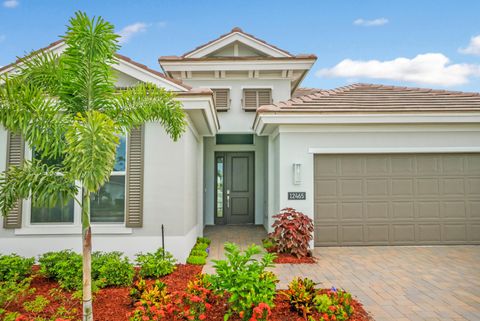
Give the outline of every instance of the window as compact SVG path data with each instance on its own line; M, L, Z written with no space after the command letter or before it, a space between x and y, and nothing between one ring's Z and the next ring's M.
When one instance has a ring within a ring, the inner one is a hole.
M272 103L272 94L271 89L244 89L243 94L243 107L245 111L255 111L259 107L263 105L268 105Z
M215 105L217 111L226 111L229 109L230 105L230 93L229 89L222 89L218 88L216 89L212 89L213 93L213 97Z
M92 194L90 206L91 223L123 223L125 220L125 203L126 169L126 137L121 135L120 140L116 153L116 161L109 181L104 184L97 193ZM32 202L31 207L30 224L48 223L53 224L63 224L67 223L72 224L76 222L75 216L81 217L80 209L76 209L74 200L70 200L65 206L64 200L59 200L56 206L51 208L43 207L38 207ZM60 160L41 160L49 164L54 164ZM38 158L38 153L32 152L32 158Z
M74 223L74 200L72 199L67 202L60 198L57 203L54 207L42 207L36 206L34 202L32 202L31 209L30 223L34 224L51 223ZM32 159L42 160L40 162L50 165L60 164L61 159L41 159L39 153L32 149Z
M216 216L219 218L223 218L223 187L224 181L223 183L224 171L224 161L223 157L217 157L216 160Z
M90 207L92 223L123 223L125 219L125 187L126 165L126 140L125 136L120 137L120 142L117 148L116 161L115 165L109 181L104 184L97 193L92 194Z

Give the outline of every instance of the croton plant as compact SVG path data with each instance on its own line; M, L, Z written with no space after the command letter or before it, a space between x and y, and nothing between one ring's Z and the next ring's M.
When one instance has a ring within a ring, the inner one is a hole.
M269 234L269 238L274 240L277 246L277 251L281 253L289 253L298 257L305 257L309 255L309 244L312 239L314 227L313 226L313 220L306 215L291 208L283 208L281 212L273 217L275 220L272 226L274 230L273 232Z

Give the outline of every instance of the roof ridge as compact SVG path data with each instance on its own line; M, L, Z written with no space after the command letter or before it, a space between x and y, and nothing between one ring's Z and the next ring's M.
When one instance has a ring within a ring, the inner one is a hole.
M236 33L240 33L256 40L264 44L282 52L292 57L296 56L291 53L287 51L269 43L268 42L253 35L245 32L239 27L233 27L230 32L221 35L216 38L196 47L180 56L180 57L185 58L190 54L194 52L226 37L232 34Z

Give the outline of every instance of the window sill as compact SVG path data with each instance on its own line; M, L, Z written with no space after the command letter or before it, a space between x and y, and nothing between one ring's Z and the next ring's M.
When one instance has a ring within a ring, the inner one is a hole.
M81 226L64 226L45 225L41 226L34 226L24 227L19 229L15 229L14 234L17 235L81 235ZM113 225L92 225L92 235L100 235L113 234L117 235L122 234L132 234L134 229L123 226Z

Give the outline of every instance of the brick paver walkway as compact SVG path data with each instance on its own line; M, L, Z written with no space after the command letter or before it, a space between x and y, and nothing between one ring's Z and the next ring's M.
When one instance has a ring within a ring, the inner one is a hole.
M480 320L480 246L447 246L409 247L341 247L315 248L314 255L319 259L315 265L293 265L287 264L277 265L274 270L280 280L278 287L285 288L289 281L296 276L308 277L316 281L323 287L332 287L343 288L350 292L360 301L376 320ZM211 259L223 258L222 245L223 241L234 241L244 247L253 242L260 244L260 240L266 235L262 227L214 227L206 229L205 234L213 240ZM203 268L205 273L214 272L210 263Z

